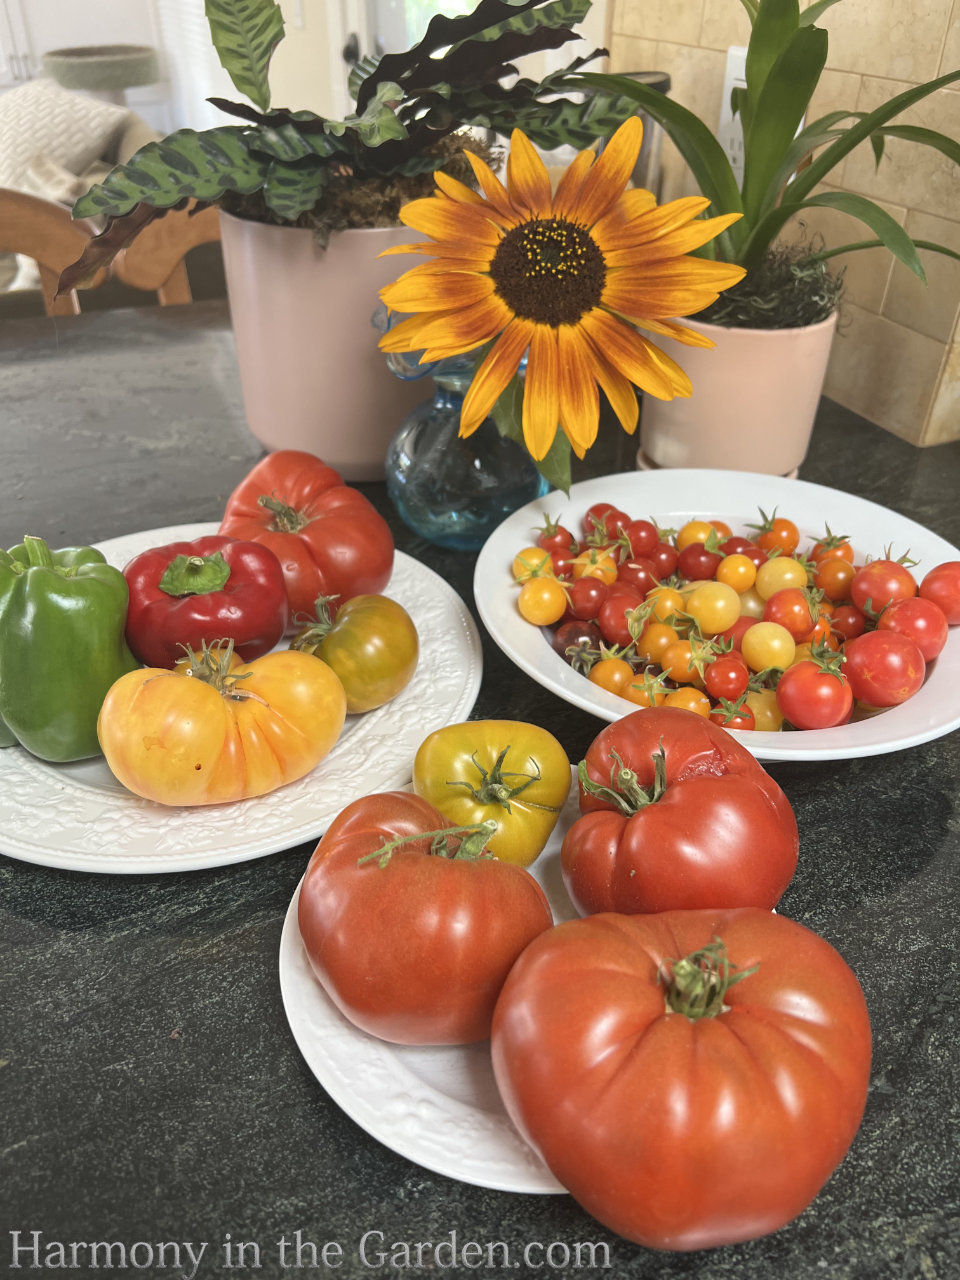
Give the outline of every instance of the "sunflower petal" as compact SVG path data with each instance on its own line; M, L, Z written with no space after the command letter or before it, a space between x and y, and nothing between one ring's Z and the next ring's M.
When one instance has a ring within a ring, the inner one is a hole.
M637 223L633 224L638 236L635 243L614 248L614 242L621 242L626 238L616 231L606 236L599 225L593 229L593 234L606 245L605 259L609 269L633 266L688 254L707 243L740 218L738 213L713 219L697 220L652 239L644 239Z
M505 302L495 294L472 305L441 314L432 313L424 317L425 321L418 335L422 340L422 344L434 351L443 349L447 356L470 350L492 339L508 325L514 315Z
M486 207L487 203L482 195L458 180L438 169L433 176L436 185L443 194L464 204L480 205Z
M560 377L556 331L547 326L537 325L531 337L523 397L522 424L524 441L530 456L539 461L545 457L555 437L559 421L559 389Z
M570 213L571 219L589 227L611 209L620 198L636 165L642 141L643 126L638 116L632 116L621 125L609 140L587 176L579 197Z
M672 379L650 358L649 345L634 329L597 308L583 316L580 322L593 342L613 367L636 386L662 399L672 399L674 394Z
M492 279L487 275L463 271L433 274L414 267L392 284L382 288L380 297L390 309L402 312L443 311L479 301L492 295L495 287Z
M549 218L552 202L551 184L544 163L525 134L520 129L513 129L507 163L507 180L512 206L532 218Z
M639 401L633 384L607 361L588 336L584 332L585 348L593 375L606 396L623 429L629 434L633 434L637 426L639 415Z
M715 342L704 334L674 322L665 320L655 321L645 318L640 323L641 327L646 330L671 339L686 346L708 349L715 347Z
M692 222L711 202L704 197L687 197L639 212L627 222L619 225L612 223L604 228L605 247L613 251L652 241Z
M587 450L595 442L599 421L599 395L591 364L584 351L584 337L578 326L562 325L557 331L560 372L560 423L578 457L582 458Z
M468 239L495 246L503 233L480 206L462 204L456 201L436 196L431 196L409 202L400 209L399 218L402 223L436 240L451 240L458 243Z
M508 192L491 168L481 159L471 152L465 150L464 154L469 162L483 194L486 199L497 211L505 226L515 225L520 219L516 209L512 205Z
M592 165L596 159L596 153L589 148L578 153L568 166L560 179L553 197L553 217L568 217L571 209L579 199L583 184Z
M477 371L466 394L461 409L460 436L469 436L489 414L497 400L517 370L523 355L529 344L535 327L533 322L515 318L501 334Z

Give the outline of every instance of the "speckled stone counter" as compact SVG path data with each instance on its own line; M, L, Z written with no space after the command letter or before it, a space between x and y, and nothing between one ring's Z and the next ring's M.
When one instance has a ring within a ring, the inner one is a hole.
M515 1195L458 1183L409 1162L370 1137L331 1101L307 1068L290 1034L280 999L276 964L282 921L313 844L223 869L159 876L98 876L55 870L0 856L0 1275L30 1275L35 1240L42 1269L52 1243L124 1242L128 1269L152 1276L297 1275L537 1274L757 1280L953 1280L960 1275L960 1049L960 733L909 750L861 760L771 766L796 809L801 837L801 864L780 908L830 939L860 976L875 1029L874 1062L864 1122L848 1156L807 1212L775 1235L743 1245L690 1255L648 1253L610 1234L565 1196ZM12 545L28 530L63 545L189 521L218 519L226 496L263 452L244 427L230 326L219 303L29 322L0 329L0 546ZM960 443L922 452L826 402L801 477L868 497L960 544ZM533 719L556 733L575 762L602 725L519 673L484 634L484 676L474 715ZM449 1241L505 1242L511 1265L447 1265L450 1249L403 1268L378 1259L394 1242ZM399 547L444 575L472 608L472 557L439 550L413 537L392 514L382 485L361 486L391 521ZM574 478L630 469L635 445L614 431ZM148 1242L207 1244L195 1268L187 1251L145 1264ZM277 1244L300 1239L330 1246L313 1269ZM606 1244L594 1264L574 1265L579 1242ZM81 1252L74 1276L116 1275L120 1267L89 1269ZM224 1251L242 1241L260 1244L260 1269L251 1252Z

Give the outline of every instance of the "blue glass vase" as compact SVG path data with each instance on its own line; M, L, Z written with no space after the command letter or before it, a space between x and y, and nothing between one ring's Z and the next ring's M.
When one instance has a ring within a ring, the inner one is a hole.
M511 513L549 489L526 450L515 441L501 436L493 420L488 417L468 439L458 436L461 404L474 372L472 362L457 358L418 368L415 377L429 371L434 383L433 398L416 407L404 420L387 449L385 473L388 494L402 520L413 531L438 546L463 551L479 550L493 530ZM388 361L397 376L410 377L405 357L390 356Z

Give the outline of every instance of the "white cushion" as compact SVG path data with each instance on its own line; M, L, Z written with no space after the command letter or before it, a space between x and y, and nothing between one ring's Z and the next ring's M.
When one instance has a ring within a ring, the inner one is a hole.
M111 140L122 128L131 113L126 107L65 90L52 80L40 78L16 87L0 95L0 186L20 190L33 158L39 154L74 174L80 174L105 151Z

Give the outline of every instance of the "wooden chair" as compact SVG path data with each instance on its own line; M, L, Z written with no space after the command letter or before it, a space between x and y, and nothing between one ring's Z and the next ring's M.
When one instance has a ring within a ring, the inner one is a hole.
M72 219L68 207L21 192L0 188L0 252L16 252L37 261L46 315L68 315L80 313L80 301L76 289L58 298L56 294L61 271L80 257L86 243L97 229L90 221ZM220 239L218 210L210 206L192 217L187 209L171 212L144 228L132 244L118 254L108 269L99 270L86 288L98 287L111 275L133 288L157 294L160 305L175 305L193 301L184 257L192 247Z
M22 254L33 259L38 265L46 315L71 315L81 312L76 290L57 299L56 295L60 272L80 256L87 241L97 231L94 226L81 220L74 221L66 207L22 192L0 188L0 251ZM102 270L91 281L90 287L98 287L107 277L107 272Z

